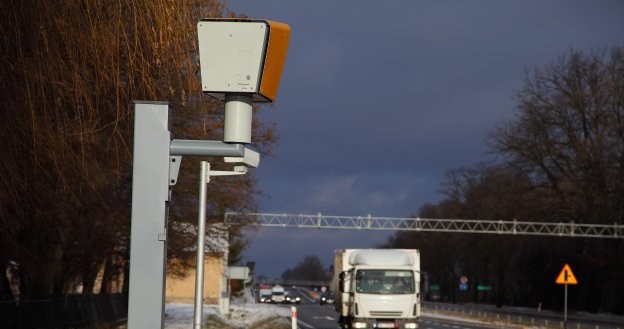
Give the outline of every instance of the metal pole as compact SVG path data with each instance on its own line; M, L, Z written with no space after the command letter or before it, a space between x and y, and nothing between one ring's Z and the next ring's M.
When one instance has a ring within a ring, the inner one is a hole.
M194 316L194 329L202 329L203 311L203 299L204 279L205 225L207 192L208 174L211 166L205 161L201 161L199 194L198 228L197 235L197 250L196 271L195 293Z
M565 284L564 293L564 329L568 328L567 327L567 302L568 288L568 284Z
M225 102L224 135L224 143L251 143L252 117L253 110L252 103L252 94L236 94L226 93Z
M128 329L152 329L164 327L165 284L166 272L167 208L170 199L169 188L170 157L169 150L170 136L168 115L170 106L165 102L154 102L136 101L134 105L135 113L133 167L131 225L129 293L128 308Z
M229 252L228 254L229 246L229 234L227 230L224 232L225 236L224 239L225 245L223 249L223 270L221 280L221 288L220 307L221 315L225 315L229 314L229 300L228 279L229 273L228 264Z

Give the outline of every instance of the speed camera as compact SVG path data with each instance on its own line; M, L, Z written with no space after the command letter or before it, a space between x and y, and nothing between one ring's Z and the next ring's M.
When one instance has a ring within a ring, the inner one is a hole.
M266 20L244 19L202 19L198 24L199 49L201 72L202 91L209 95L221 100L225 100L225 95L229 93L251 94L253 102L271 102L275 99L287 53L290 31L290 27L285 24Z

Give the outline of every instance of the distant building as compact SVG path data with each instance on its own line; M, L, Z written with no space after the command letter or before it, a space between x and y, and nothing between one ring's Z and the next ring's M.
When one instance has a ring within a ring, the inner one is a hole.
M224 264L222 255L216 254L206 254L204 262L204 287L203 296L204 304L219 304L219 299L221 291L222 274L224 270ZM193 303L195 296L195 287L196 273L195 269L189 269L182 278L172 277L168 275L166 281L166 303Z
M226 283L225 276L227 263L228 241L227 225L219 224L208 225L205 254L204 263L204 279L203 304L210 304L219 305L221 295L227 292L227 287L222 286ZM167 274L166 283L166 303L194 303L195 297L195 288L196 272L195 268L191 268L186 271L183 277L174 277ZM196 230L193 226L190 230ZM196 248L193 245L192 249Z
M219 304L221 294L227 294L228 289L224 285L226 281L224 266L227 266L227 238L228 234L227 227L222 224L214 224L207 227L206 251L204 261L204 287L203 296L204 304ZM194 303L196 272L194 266L186 271L182 277L167 273L166 282L165 303ZM111 278L105 282L105 287L102 287L105 269L105 265L101 268L95 280L92 293L97 294L103 289L108 293L122 293L124 289L123 285L128 283L124 280L123 261L120 257L114 257L109 265L113 272L109 274ZM83 293L85 289L81 280L69 286L66 293ZM195 232L195 226L189 225L189 231ZM188 250L194 250L196 246L190 246ZM8 266L7 271L12 270ZM19 291L15 294L19 296Z

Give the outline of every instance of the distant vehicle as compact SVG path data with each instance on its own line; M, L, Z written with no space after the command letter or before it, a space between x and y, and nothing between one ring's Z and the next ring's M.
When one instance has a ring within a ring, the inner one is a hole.
M283 287L279 285L275 285L271 290L271 294L270 301L273 303L285 303L286 301L285 289Z
M259 290L258 301L261 303L269 303L271 302L272 290L271 288L263 287Z
M319 301L320 305L329 304L334 304L335 300L335 297L332 291L326 291L320 295Z
M291 292L286 292L286 301L287 303L296 304L300 304L301 300L301 298L298 293L290 291Z
M335 251L334 266L334 289L337 299L334 306L339 315L339 322L342 328L391 328L414 329L418 328L418 322L421 314L419 285L420 281L420 254L418 250L412 249L346 249Z

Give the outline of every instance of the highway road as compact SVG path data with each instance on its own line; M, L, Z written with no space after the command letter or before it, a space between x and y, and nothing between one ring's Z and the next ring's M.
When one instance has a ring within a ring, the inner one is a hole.
M340 329L338 322L338 314L334 309L334 305L319 305L318 300L312 297L311 291L303 288L291 288L290 291L302 297L301 304L293 305L297 308L298 328L303 329ZM419 324L419 329L466 329L489 328L502 328L501 325L494 325L487 323L483 323L470 319L464 319L460 317L441 316L433 314L424 314ZM275 305L279 307L290 308L290 305ZM504 326L508 329L516 326Z
M295 305L297 309L298 327L301 329L341 329L337 323L338 315L334 310L332 305L325 305L321 306L317 304L303 303L299 305ZM466 329L489 328L502 328L499 326L495 326L484 324L479 324L469 320L463 320L460 318L442 318L425 316L420 320L419 329ZM288 304L282 307L290 307Z
M562 315L552 311L543 310L539 312L533 309L513 308L496 308L491 305L475 305L471 304L463 305L428 302L423 305L423 315L418 328L433 329L443 328L448 329L497 328L520 328L529 326L562 327ZM304 288L291 288L291 291L301 297L301 305L296 305L298 312L299 328L308 329L340 329L337 322L338 317L332 305L318 305L317 294ZM582 314L569 314L568 321L568 328L591 329L624 329L624 322L621 317L606 317L598 315ZM290 305L275 305L279 307L290 307Z

